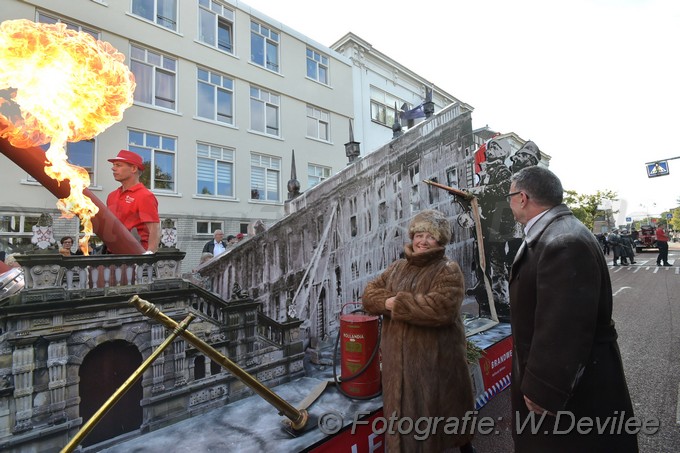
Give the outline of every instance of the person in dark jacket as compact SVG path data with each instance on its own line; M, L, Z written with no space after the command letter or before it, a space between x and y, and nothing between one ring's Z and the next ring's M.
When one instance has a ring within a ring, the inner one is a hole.
M630 261L630 264L635 264L636 262L634 259L634 243L632 238L628 231L629 230L622 230L620 235L621 241L622 254L621 257L623 263L627 257Z
M617 260L621 259L621 265L628 265L622 252L621 237L618 229L614 228L608 236L607 239L608 243L609 243L614 256L613 259L613 266L618 266Z
M228 246L227 242L223 240L224 235L223 231L218 229L214 233L214 239L207 242L202 249L202 253L210 253L214 256L217 256L222 253L225 252Z
M512 266L510 280L511 325L513 334L513 366L511 386L515 452L638 452L637 433L616 429L599 434L596 429L580 431L574 428L580 422L604 423L624 419L623 426L634 414L624 372L612 315L612 288L607 264L602 251L593 235L563 203L563 189L560 181L549 169L533 166L513 175L509 194L510 206L517 221L524 225L525 241L518 252ZM536 430L531 429L532 419L540 427Z

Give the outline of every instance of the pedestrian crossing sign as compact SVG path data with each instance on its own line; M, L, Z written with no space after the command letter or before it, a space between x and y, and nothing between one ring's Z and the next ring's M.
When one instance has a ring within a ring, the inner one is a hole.
M651 163L647 163L646 166L648 177L654 177L668 175L669 173L668 163L665 159L664 161L653 162Z

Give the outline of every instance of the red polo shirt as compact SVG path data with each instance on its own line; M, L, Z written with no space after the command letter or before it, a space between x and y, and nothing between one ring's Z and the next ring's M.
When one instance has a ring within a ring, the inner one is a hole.
M110 193L107 199L107 206L129 231L136 229L143 247L147 250L148 246L149 231L145 223L155 223L160 221L158 213L158 202L154 194L145 187L142 183L139 183L124 191L121 187Z
M656 231L656 239L659 241L669 242L669 238L666 233L663 229L659 227Z

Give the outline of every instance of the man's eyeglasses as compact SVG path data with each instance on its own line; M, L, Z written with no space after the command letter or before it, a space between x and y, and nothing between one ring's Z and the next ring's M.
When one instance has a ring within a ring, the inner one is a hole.
M518 192L513 192L506 195L506 200L509 202L513 196L517 195L518 194L522 193L522 191L516 191Z

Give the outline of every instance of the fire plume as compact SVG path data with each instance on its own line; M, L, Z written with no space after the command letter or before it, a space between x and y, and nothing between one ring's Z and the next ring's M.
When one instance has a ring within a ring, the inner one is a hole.
M70 30L63 23L51 24L36 23L28 20L12 20L0 23L0 137L7 139L13 146L21 148L50 144L46 154L45 174L58 181L69 181L71 195L58 201L57 206L66 217L79 216L85 235L79 242L82 250L87 254L87 244L92 233L92 218L98 211L98 207L82 192L91 183L86 169L67 163L66 143L90 139L122 119L123 113L132 103L135 84L134 77L124 62L124 56L109 43L97 40L87 33Z

